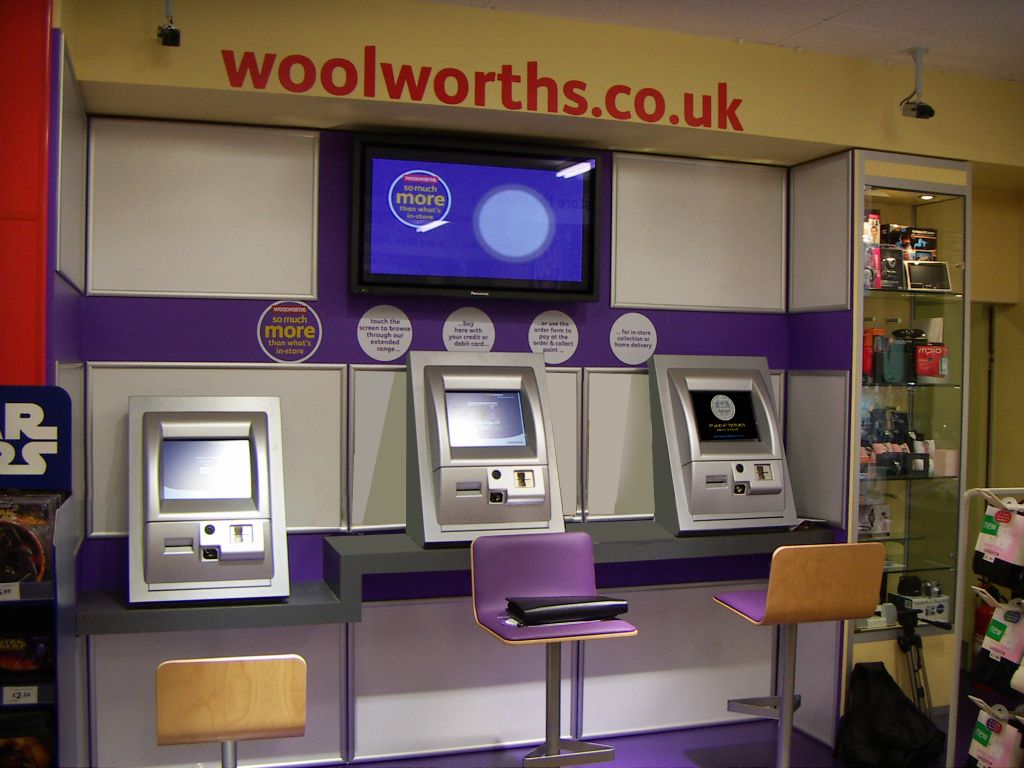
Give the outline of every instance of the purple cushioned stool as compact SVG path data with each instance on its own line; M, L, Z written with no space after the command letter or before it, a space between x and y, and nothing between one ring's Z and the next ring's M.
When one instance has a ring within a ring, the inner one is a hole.
M879 543L781 546L773 552L767 589L730 591L716 594L714 600L753 624L775 626L777 632L771 697L729 700L728 710L778 719L776 768L789 768L793 713L799 705L799 696L794 696L797 627L801 623L865 618L875 613L883 572L885 548Z
M524 766L536 767L559 766L606 761L614 758L614 749L604 745L561 738L560 715L560 676L561 644L566 642L636 636L637 630L631 623L617 619L579 621L521 627L507 615L507 599L511 597L595 596L596 592L592 540L585 532L485 536L475 539L471 546L472 586L474 614L478 625L504 643L514 645L547 643L546 684L546 733L544 743L524 758Z

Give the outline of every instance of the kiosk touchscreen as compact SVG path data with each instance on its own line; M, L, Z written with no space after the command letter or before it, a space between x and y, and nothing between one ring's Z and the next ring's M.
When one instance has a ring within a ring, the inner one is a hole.
M129 601L134 603L223 599L287 597L289 588L279 400L275 397L130 397L129 402Z
M765 358L654 355L649 362L656 521L676 535L727 529L745 529L795 525L797 521L784 452L782 434L776 419L767 364Z
M408 365L409 405L407 464L407 533L423 547L465 543L482 534L564 531L543 355L527 353L410 352Z

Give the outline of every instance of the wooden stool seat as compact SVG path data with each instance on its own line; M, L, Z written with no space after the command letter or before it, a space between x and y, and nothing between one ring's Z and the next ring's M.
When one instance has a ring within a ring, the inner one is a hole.
M235 741L301 736L305 733L306 710L306 662L300 655L281 655L172 660L161 663L156 670L156 699L157 743L163 745L221 742L223 764L234 765L237 761L234 745Z

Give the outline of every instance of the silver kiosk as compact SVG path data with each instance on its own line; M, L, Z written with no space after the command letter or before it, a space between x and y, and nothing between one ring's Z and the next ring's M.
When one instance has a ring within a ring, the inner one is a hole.
M130 397L129 402L129 601L135 603L223 599L287 597L289 586L279 398L273 397L167 397Z
M421 546L461 544L485 534L565 531L550 418L550 407L542 354L526 353L409 352L408 367L407 533Z
M766 359L752 357L684 356L654 355L649 362L656 521L675 535L718 530L792 526L798 522L784 453L782 433L776 418Z

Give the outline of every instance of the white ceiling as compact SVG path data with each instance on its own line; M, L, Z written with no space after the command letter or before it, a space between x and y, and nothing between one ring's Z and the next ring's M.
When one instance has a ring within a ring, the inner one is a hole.
M931 69L1024 82L1024 0L439 0L444 2L490 9L578 19L625 26L647 27L694 35L747 41L885 62L911 64L910 47L928 48L924 58L925 73Z

